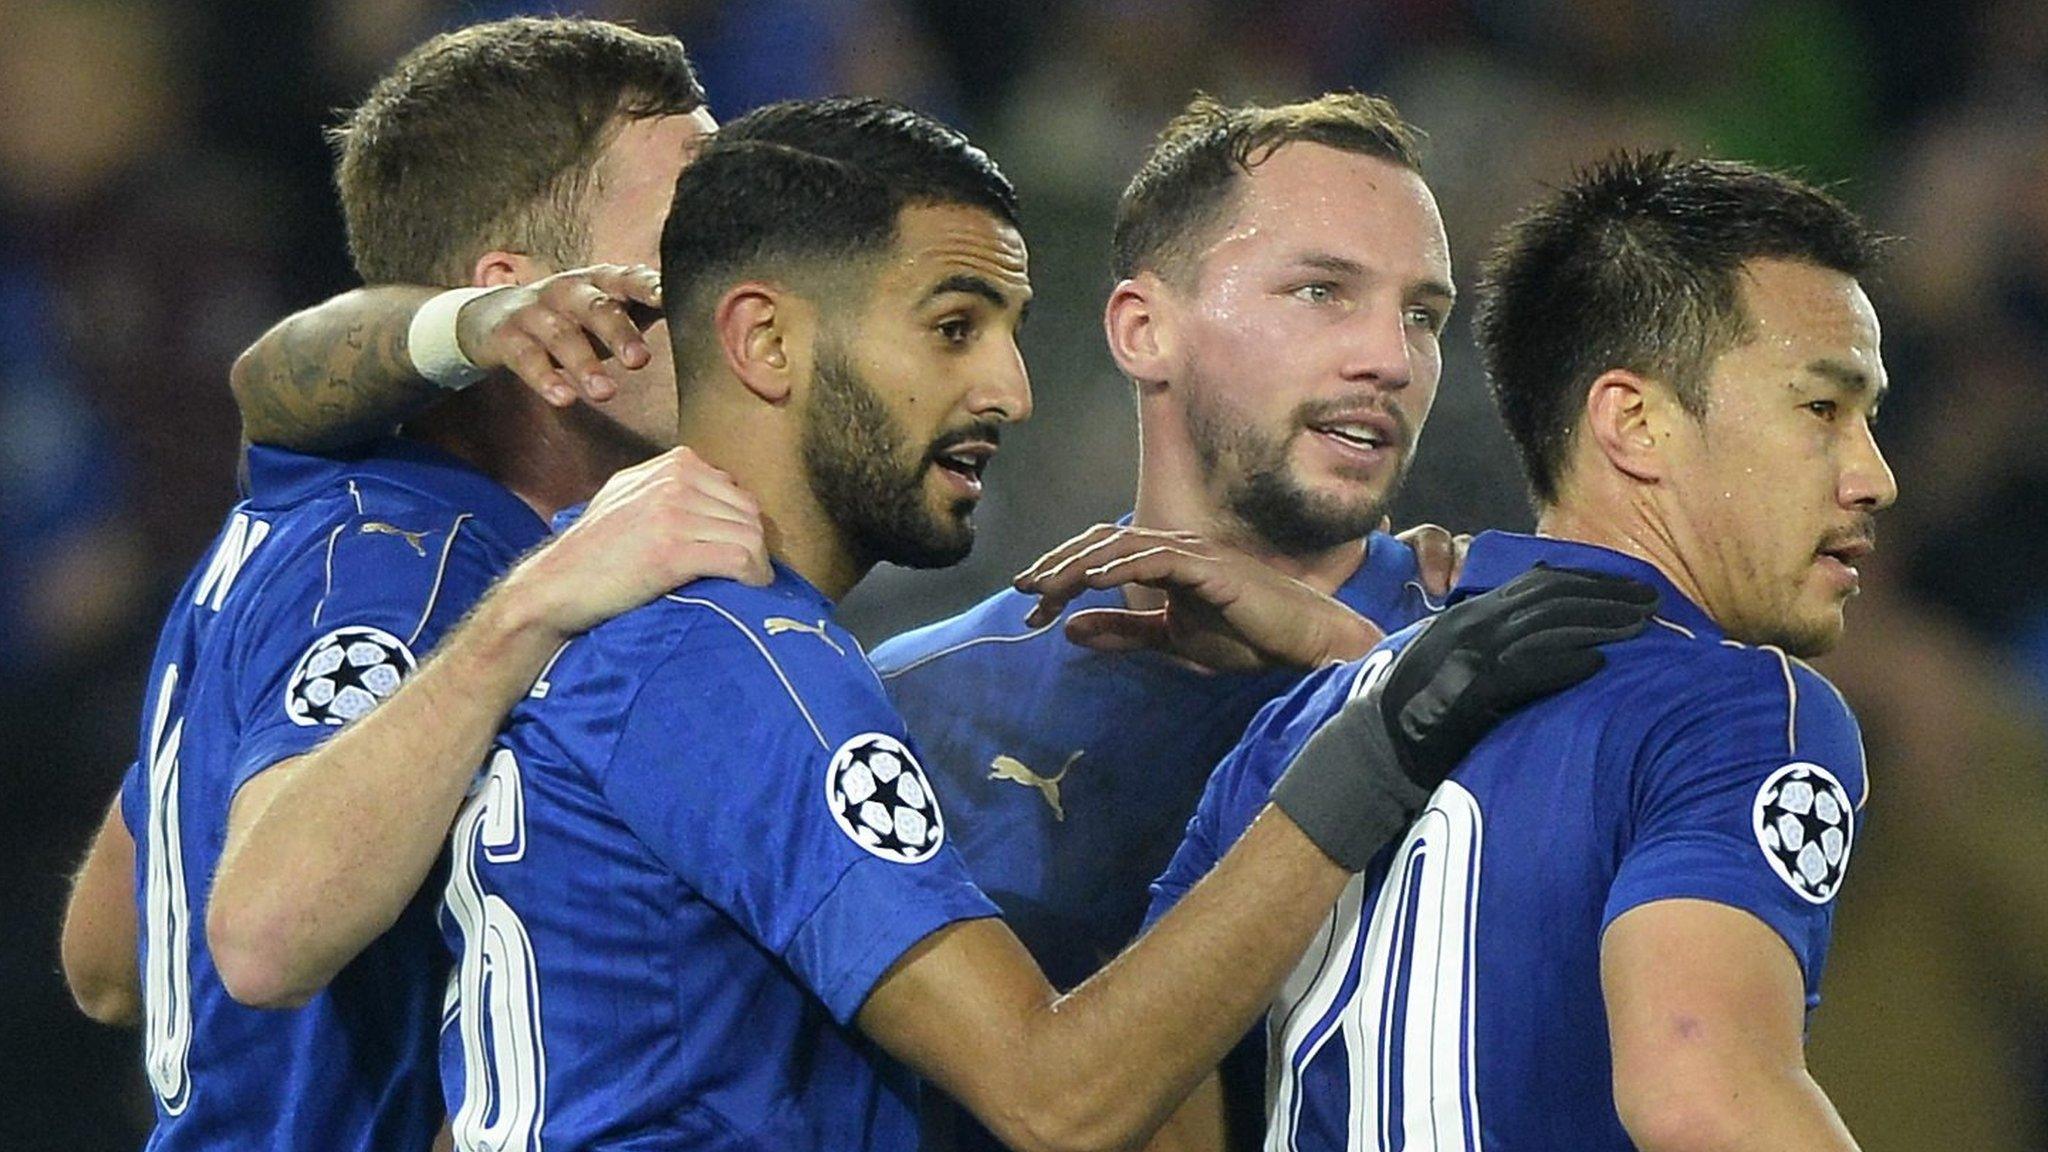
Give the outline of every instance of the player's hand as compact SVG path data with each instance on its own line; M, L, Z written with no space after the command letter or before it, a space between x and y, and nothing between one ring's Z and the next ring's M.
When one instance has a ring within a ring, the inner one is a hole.
M533 620L566 638L650 601L680 585L701 577L723 577L759 586L772 580L759 505L724 473L702 461L689 448L677 448L613 475L570 528L522 562L505 579L502 595L520 596Z
M1017 590L1040 598L1025 623L1033 628L1052 622L1081 591L1137 584L1165 593L1166 604L1157 609L1101 608L1078 611L1065 623L1065 635L1075 643L1102 651L1157 650L1214 672L1245 672L1280 667L1312 668L1362 655L1383 637L1380 628L1330 597L1242 553L1191 534L1105 524L1096 526L1047 553L1013 581Z
M484 294L464 305L457 315L457 341L464 354L481 369L509 371L554 407L568 407L581 398L600 403L616 395L617 383L604 364L608 359L633 370L647 365L652 355L642 336L644 328L660 318L661 294L658 271L648 266L604 264L562 272L539 281Z
M1658 600L1653 588L1628 578L1538 567L1485 594L1461 602L1430 620L1364 693L1350 701L1312 736L1274 789L1272 798L1330 857L1357 871L1406 822L1473 747L1515 709L1588 680L1605 664L1598 646L1634 636L1646 626Z
M1432 524L1421 524L1398 533L1395 538L1407 545L1416 557L1421 582L1431 600L1440 601L1449 594L1461 574L1465 559L1473 538L1470 534L1454 534L1442 527Z

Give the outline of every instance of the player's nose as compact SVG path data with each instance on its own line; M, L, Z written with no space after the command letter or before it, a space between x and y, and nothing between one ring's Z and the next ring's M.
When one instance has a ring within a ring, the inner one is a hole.
M1848 453L1839 480L1838 499L1844 506L1874 512L1890 507L1898 497L1898 483L1867 422L1856 435L1856 442Z
M1346 380L1371 382L1384 389L1405 389L1412 377L1412 363L1406 312L1399 301L1375 301L1368 307L1359 309L1350 322L1342 373Z
M977 417L1015 423L1028 419L1034 409L1028 370L1020 350L1012 339L995 344L987 363L977 375L975 384L967 398L968 409Z

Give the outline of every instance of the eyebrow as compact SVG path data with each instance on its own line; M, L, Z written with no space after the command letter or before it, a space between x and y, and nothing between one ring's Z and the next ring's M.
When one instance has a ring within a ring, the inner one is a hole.
M984 277L969 273L956 273L946 277L933 286L925 298L927 302L950 293L964 293L978 297L998 308L1009 308L1012 303L1011 297L992 281ZM1028 314L1031 302L1027 297L1020 306L1020 312Z
M1874 390L1871 376L1861 368L1838 360L1824 358L1809 362L1805 367L1806 371L1829 381L1846 391L1855 394L1871 393L1873 402L1881 402L1888 392L1888 385L1877 385Z
M1298 257L1294 263L1336 275L1358 278L1365 277L1370 272L1364 265L1347 258L1325 253L1308 253ZM1419 295L1442 298L1454 302L1457 297L1456 289L1449 283L1433 279L1425 279L1412 286Z

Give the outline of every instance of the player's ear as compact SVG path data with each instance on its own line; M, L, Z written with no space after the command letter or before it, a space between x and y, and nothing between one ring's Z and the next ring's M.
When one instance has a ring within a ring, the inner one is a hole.
M1671 390L1656 381L1626 369L1612 369L1598 376L1588 390L1586 408L1586 440L1611 468L1641 483L1657 483L1669 473L1671 422L1686 417Z
M552 273L531 257L524 254L502 250L491 250L481 255L473 265L470 287L493 287L529 284L544 278Z
M780 405L788 399L797 373L791 346L795 300L776 286L761 282L746 282L734 286L722 296L713 312L714 328L726 366L752 393L770 404Z
M1172 378L1176 342L1169 299L1157 274L1144 270L1133 277L1117 283L1104 308L1104 329L1110 351L1120 370L1142 389L1159 387Z

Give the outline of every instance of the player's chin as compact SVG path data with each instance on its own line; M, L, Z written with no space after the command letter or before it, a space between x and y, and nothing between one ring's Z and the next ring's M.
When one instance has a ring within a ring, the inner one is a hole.
M1790 619L1782 622L1778 634L1771 642L1791 655L1806 658L1821 656L1832 650L1842 639L1846 626L1843 598L1824 604L1806 605Z
M940 508L928 510L923 522L916 531L899 540L887 559L901 567L927 569L950 567L963 561L970 555L975 539L975 529L971 518L974 506L973 501L957 500Z

